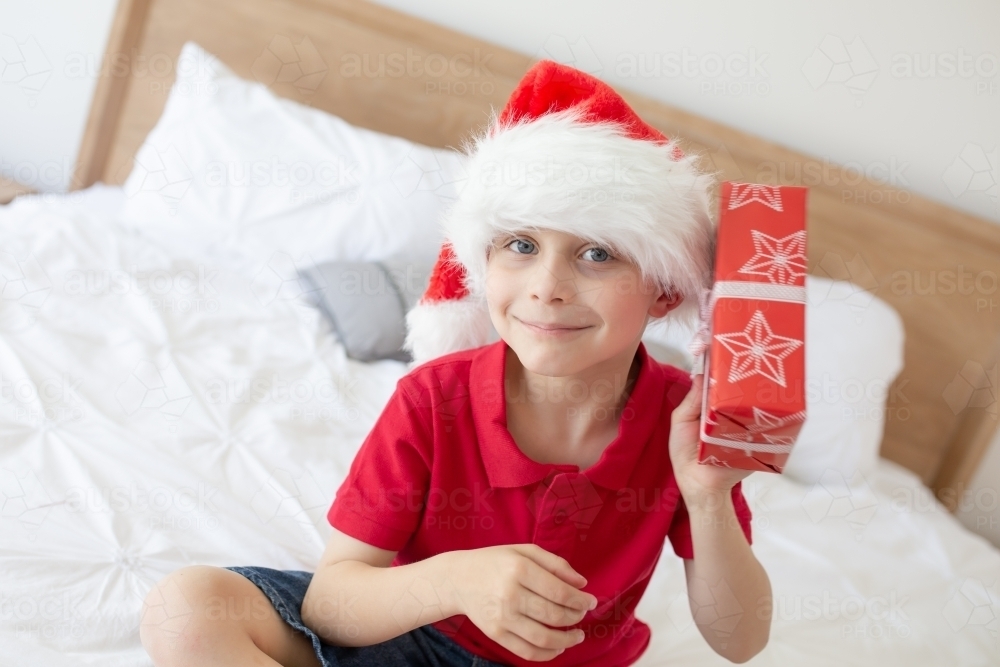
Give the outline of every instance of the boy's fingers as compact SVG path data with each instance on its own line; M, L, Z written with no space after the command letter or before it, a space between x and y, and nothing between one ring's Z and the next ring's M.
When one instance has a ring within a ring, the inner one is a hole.
M678 422L693 421L700 417L701 410L702 386L704 378L704 374L696 374L692 380L692 385L685 397L672 414L672 422L676 423Z
M570 584L580 587L586 584L586 578L574 570L570 564L563 558L537 545L529 543L522 545L512 545L525 556L530 558L540 566Z
M499 643L509 650L513 653L527 660L542 662L550 660L563 652L562 650L550 649L543 649L526 640L516 633L509 630L503 631L498 639Z
M541 596L531 589L522 588L522 600L523 608L519 610L522 614L547 625L560 627L573 625L580 622L589 610L577 609L564 606Z
M588 611L596 602L596 596L580 590L562 580L535 562L535 567L528 568L527 573L523 578L519 579L520 584L545 599L570 610Z
M556 651L574 646L579 643L578 637L583 631L578 629L570 630L560 630L549 628L534 619L522 615L513 619L510 625L510 631L524 640L529 646L546 651L546 656L548 651Z

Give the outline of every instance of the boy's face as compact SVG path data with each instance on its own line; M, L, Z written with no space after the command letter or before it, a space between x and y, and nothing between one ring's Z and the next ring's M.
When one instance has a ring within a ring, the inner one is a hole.
M639 269L627 260L614 256L609 249L567 233L549 230L531 230L498 238L489 255L486 283L486 295L493 324L500 336L515 352L522 365L534 373L554 377L575 375L603 362L634 350L642 336L649 317L661 317L682 302L682 296L668 294L642 278Z

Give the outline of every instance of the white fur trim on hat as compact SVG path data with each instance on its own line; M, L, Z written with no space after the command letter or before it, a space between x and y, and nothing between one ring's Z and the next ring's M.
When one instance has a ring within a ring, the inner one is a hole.
M411 353L414 365L457 350L479 347L489 342L492 326L487 305L483 299L468 295L461 299L430 301L421 301L406 314L407 331L404 348Z
M715 175L700 171L696 165L697 156L688 154L676 161L674 141L663 143L629 137L619 124L584 121L577 109L572 108L499 127L494 122L468 145L467 182L443 221L444 231L467 275L466 286L473 296L484 296L488 248L498 235L537 228L566 232L605 246L624 255L661 286L672 286L685 300L670 316L682 321L696 322L700 290L711 285L715 228L710 201Z

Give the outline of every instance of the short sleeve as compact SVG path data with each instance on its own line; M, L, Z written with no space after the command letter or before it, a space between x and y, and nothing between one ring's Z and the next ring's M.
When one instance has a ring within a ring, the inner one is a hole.
M682 558L689 559L694 559L693 547L690 529L690 518L682 496L680 498L668 535L676 555ZM736 483L731 490L731 496L736 515L748 543L752 545L752 533L751 529L752 513L742 493L742 481Z
M344 533L381 549L400 551L420 524L430 479L432 441L425 414L430 409L419 407L404 388L405 378L398 383L395 391L353 460L349 473L339 488L327 515L330 525Z

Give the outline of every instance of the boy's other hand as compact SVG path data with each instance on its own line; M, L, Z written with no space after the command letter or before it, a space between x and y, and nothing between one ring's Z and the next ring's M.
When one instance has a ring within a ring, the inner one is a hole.
M534 544L526 543L450 552L455 558L453 575L458 607L485 635L525 660L548 661L583 640L584 634L580 629L564 631L545 626L569 626L580 622L597 603L597 597L578 589L586 584L586 579L574 570L566 560Z
M752 471L697 463L700 438L700 421L703 399L704 373L699 373L693 377L691 387L684 399L672 413L669 448L674 474L685 502L710 502L720 500L712 497L720 494L729 494L735 484L750 475Z

